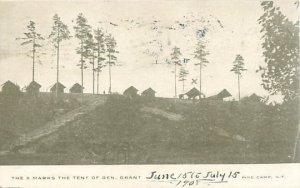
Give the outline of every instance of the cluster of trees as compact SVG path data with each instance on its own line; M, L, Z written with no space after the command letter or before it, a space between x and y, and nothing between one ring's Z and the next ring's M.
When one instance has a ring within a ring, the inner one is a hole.
M198 40L195 50L193 54L195 59L199 61L194 64L195 66L199 66L199 82L200 100L203 93L202 92L202 71L204 67L206 67L209 62L207 58L209 54L209 52L206 48L206 44L203 40ZM175 97L177 97L177 66L181 66L179 74L179 79L178 81L182 82L182 93L184 93L184 90L186 78L189 73L189 71L182 65L184 64L188 62L189 61L183 61L183 64L180 59L181 53L180 48L179 48L175 46L172 50L171 57L171 61L174 65L174 69L175 77L174 81L175 85ZM242 72L248 70L244 68L244 61L243 57L239 54L238 54L233 62L233 68L229 71L233 71L238 77L238 97L240 101L240 79L242 76ZM196 80L194 80L194 84L196 84Z
M262 41L263 54L265 63L264 66L259 66L257 72L261 72L262 86L272 95L281 94L286 102L292 100L299 96L299 20L295 23L289 20L280 10L280 8L274 5L273 1L262 1L261 6L264 12L262 16L258 20L258 22L262 27L261 31L263 43ZM194 64L199 67L199 90L202 94L202 70L209 62L207 58L209 52L206 48L205 42L199 39L194 52L194 58L200 62ZM241 54L237 54L235 59L233 62L233 67L230 71L234 72L237 76L238 84L238 98L240 101L240 80L242 76L242 72L247 71L244 67L244 59ZM174 65L175 77L175 98L177 95L177 66L182 65L179 59L181 55L180 48L175 46L172 51L171 56L171 61ZM183 82L182 89L184 93L184 82L189 72L182 67L179 74L179 81ZM298 9L299 4L297 0L296 4Z
M119 53L116 49L117 44L115 38L110 34L105 34L100 28L94 29L89 25L87 20L81 12L76 19L76 25L73 27L75 32L74 36L78 39L79 43L78 47L76 49L76 53L80 55L80 59L77 65L81 71L81 85L84 89L84 69L88 69L88 63L90 63L93 77L92 83L93 85L93 94L99 93L99 74L105 66L109 66L109 93L111 93L111 66L115 65L117 60L116 53ZM57 73L56 77L59 84L60 53L60 47L62 42L68 40L72 37L70 31L68 27L61 19L56 13L53 17L53 23L52 30L48 38L51 42L56 51L56 65ZM42 47L42 41L46 39L40 34L36 31L36 25L34 21L30 21L27 27L28 31L24 33L25 37L17 38L17 40L23 40L22 45L31 45L30 54L31 59L32 57L32 81L35 81L35 65L37 62L42 51L38 49ZM58 94L58 86L56 89Z
M265 63L264 66L260 66L257 72L261 73L263 87L272 95L281 94L286 101L291 100L299 96L299 21L294 23L288 19L272 1L262 1L261 3L264 13L258 20L261 26L263 54ZM93 93L99 93L99 74L104 67L108 65L109 75L109 86L108 93L111 93L111 67L116 64L117 56L116 41L111 34L106 34L99 28L93 30L81 12L77 17L75 27L74 25L75 35L79 42L76 53L80 55L78 66L81 70L81 86L84 87L84 71L88 66L88 61L91 65L93 80ZM42 41L46 39L37 32L35 22L31 21L27 27L28 31L24 33L24 37L16 39L24 41L20 45L27 45L31 46L30 55L32 59L32 80L35 81L35 66L41 54ZM59 81L59 59L60 45L62 42L71 38L70 32L67 25L63 23L57 13L53 18L53 24L52 31L48 38L50 39L56 51L57 61L57 84ZM186 78L189 73L183 65L189 61L181 62L180 57L182 55L179 47L175 46L172 50L170 63L174 64L175 97L177 97L177 81L182 82L182 92L184 92ZM194 66L199 66L199 90L202 94L202 73L203 69L209 62L207 58L209 54L202 36L197 43L193 55L197 62ZM244 59L241 54L237 54L233 62L233 67L230 71L234 72L237 76L238 86L238 97L240 100L240 80L242 76L242 72L247 71L244 67ZM179 76L177 76L178 66L182 66L180 69ZM196 84L196 79L193 83Z

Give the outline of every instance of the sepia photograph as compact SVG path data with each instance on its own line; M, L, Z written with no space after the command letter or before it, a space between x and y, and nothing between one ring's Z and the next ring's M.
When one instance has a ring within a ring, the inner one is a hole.
M299 112L299 0L278 0L274 1L252 0L162 0L152 0L58 1L0 1L0 166L21 165L169 165L198 164L267 164L300 163ZM149 172L146 177L150 179L156 177L156 172ZM238 172L231 172L230 177L238 176Z

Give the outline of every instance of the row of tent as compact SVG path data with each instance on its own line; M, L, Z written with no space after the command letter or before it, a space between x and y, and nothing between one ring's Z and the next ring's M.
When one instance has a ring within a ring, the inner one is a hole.
M9 80L2 84L1 86L2 90L1 90L3 94L10 94L17 93L21 91L19 86ZM41 85L35 81L32 81L29 85L24 88L26 92L33 94L40 92ZM50 87L50 92L56 93L56 88L58 93L64 93L64 91L66 87L62 84L59 82L57 83L56 83ZM80 84L76 83L69 89L69 93L82 93L84 88ZM129 96L133 96L137 95L137 92L138 90L132 86L130 87L124 91L124 95ZM149 88L142 92L142 96L155 97L155 93L157 93L151 88Z
M128 97L133 98L137 96L138 96L138 88L137 90L134 86L130 86L130 87L126 89L123 93L123 95ZM151 87L145 90L141 93L141 96L146 97L155 97L155 95L156 91L154 91Z
M20 87L9 80L7 81L1 85L2 90L1 90L3 94L7 93L8 94L20 92ZM29 85L25 87L26 92L33 94L40 92L41 85L35 81L32 81ZM62 84L59 82L57 83L56 83L50 87L50 92L56 92L56 88L58 93L64 93L64 91L66 87ZM80 93L83 91L83 87L80 84L76 83L69 89L70 94L71 93Z
M179 95L179 98L182 99L193 99L205 98L205 95L195 88L195 87L193 88L187 92ZM216 95L211 96L206 98L206 99L217 100L222 100L224 99L233 96L225 89L224 89ZM128 87L123 93L123 95L124 95L131 98L138 96L138 89L137 89L133 86ZM152 88L148 88L141 93L141 96L148 97L155 97L155 93L156 93Z
M225 100L223 99L233 96L225 89L224 89L216 95L210 96L206 98L204 94L194 87L195 88L193 88L187 92L179 95L180 100L181 99L196 99L201 97L202 98L213 100ZM20 91L20 87L12 82L8 80L8 81L1 85L2 89L2 93L7 94L19 93ZM33 94L35 94L39 92L41 87L41 85L34 81L33 81L26 87L25 88L26 92ZM130 87L126 89L123 93L123 95L132 98L139 96L138 91L134 86L130 86ZM58 86L57 91L59 93L64 93L64 89L67 88L62 84L58 82L51 86L50 91L51 92L56 93L56 86ZM83 89L84 89L80 84L76 83L69 89L70 94L71 93L82 93ZM149 88L141 92L141 96L146 97L155 97L156 91L151 88ZM259 101L262 98L254 93L249 97L248 98Z
M8 81L1 85L2 89L2 93L6 94L4 93L10 94L20 92L20 87L12 82L8 80ZM200 98L200 94L202 99L206 97L198 90L195 87L183 94L180 94L179 97L181 99L191 99ZM32 81L29 85L25 87L26 92L33 94L35 94L39 92L41 87L41 85L35 81ZM123 93L123 95L132 98L138 96L138 90L133 86L128 87ZM226 89L225 89L216 95L207 97L211 99L222 100L225 98L232 96ZM62 84L59 82L57 83L56 83L50 87L50 92L56 93L56 91L59 93L64 93L64 91L66 87ZM82 93L84 88L79 84L75 83L69 90L70 93ZM148 97L155 97L155 95L156 91L151 88L148 88L141 93L141 96Z
M2 89L2 93L6 93L10 94L13 93L20 92L20 87L12 82L8 80L8 81L1 85ZM200 94L204 99L205 97L199 90L194 87L194 88L183 94L180 94L179 97L181 99L186 99L184 98L191 99L200 98ZM41 85L35 81L32 81L29 85L25 87L26 92L33 94L35 94L39 92L41 87ZM50 92L56 93L56 88L58 93L64 93L64 91L66 87L62 84L60 82L56 83L50 87ZM138 96L138 90L133 86L128 87L123 93L123 95L133 98L132 97ZM227 97L229 97L232 95L225 89L216 95L208 97L208 98L213 99L218 99L222 100ZM69 89L70 94L71 93L82 93L83 89L84 89L80 84L76 83ZM141 96L150 97L155 97L156 91L151 88L148 88L141 93Z

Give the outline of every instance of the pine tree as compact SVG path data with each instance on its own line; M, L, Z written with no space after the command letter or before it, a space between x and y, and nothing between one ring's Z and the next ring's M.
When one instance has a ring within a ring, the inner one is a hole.
M116 64L117 57L114 55L119 52L117 51L116 50L116 46L117 44L114 38L111 34L109 35L105 38L106 47L108 54L107 53L108 59L108 61L106 63L108 64L109 70L109 88L108 93L110 94L112 93L111 89L112 91L111 73L111 67Z
M99 74L102 70L102 69L105 65L101 63L106 59L100 55L105 53L105 41L104 34L99 28L95 30L94 31L94 35L96 47L97 59L97 68L96 66L95 70L97 74L97 80L96 82L97 86L97 90L96 91L98 95L99 93Z
M201 94L202 92L202 70L209 62L206 57L209 53L206 49L206 47L203 41L199 40L197 44L196 49L194 52L194 58L195 58L199 60L199 63L195 63L195 66L199 66L199 90ZM201 96L200 94L200 98L201 100Z
M79 47L76 50L77 54L81 55L80 56L80 60L78 66L80 67L81 71L81 86L84 87L83 78L83 70L87 68L86 60L88 57L88 51L86 47L85 49L85 46L88 40L88 35L91 31L91 27L88 25L87 20L83 15L81 12L77 17L76 22L76 24L78 25L74 26L75 32L75 37L79 39L80 43ZM83 95L83 89L82 91L82 97Z
M58 96L58 92L59 74L59 70L60 62L59 64L60 55L59 57L60 51L60 44L63 40L67 40L71 38L69 29L68 29L67 25L62 22L60 18L56 13L53 18L54 24L53 24L51 33L49 36L50 39L53 44L55 49L56 49L57 53L56 52L57 58L57 69L56 92L56 97Z
M175 78L174 76L175 86L175 99L177 96L177 65L179 65L180 67L181 63L180 65L180 61L179 57L181 56L180 48L179 48L175 46L173 49L173 52L171 54L171 60L174 65L174 72Z
M87 40L85 45L84 46L85 49L87 54L87 57L90 61L91 66L92 64L92 93L95 94L95 72L96 70L95 65L95 61L96 55L95 57L96 53L95 55L97 49L96 48L96 44L94 40L94 35L93 37L92 33L88 33L87 36Z
M30 51L32 55L28 55L32 58L32 81L35 81L35 65L38 59L38 53L37 49L42 47L41 43L39 43L45 39L40 34L36 32L36 27L35 22L31 21L30 21L28 26L27 27L28 31L24 33L25 37L21 38L17 38L17 40L21 40L25 41L21 43L21 46L27 45L31 45L32 46L32 50L30 50Z
M235 59L233 63L233 68L229 71L235 72L233 73L237 74L238 80L238 97L240 101L240 79L242 75L242 72L248 70L244 68L244 60L242 56L238 54Z
M185 89L184 91L186 78L189 73L186 69L182 66L179 73L179 81L183 82L182 83L182 93L184 93Z

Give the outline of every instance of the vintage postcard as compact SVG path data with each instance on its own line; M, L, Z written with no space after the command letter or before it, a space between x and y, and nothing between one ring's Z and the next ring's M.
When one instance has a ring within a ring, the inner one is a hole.
M299 88L299 0L277 0L273 1L255 0L138 0L41 1L19 0L6 1L0 0L0 187L279 187L300 187Z

